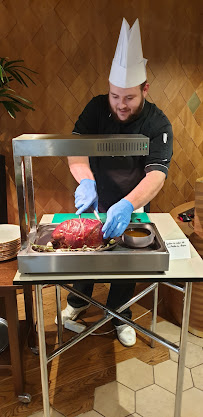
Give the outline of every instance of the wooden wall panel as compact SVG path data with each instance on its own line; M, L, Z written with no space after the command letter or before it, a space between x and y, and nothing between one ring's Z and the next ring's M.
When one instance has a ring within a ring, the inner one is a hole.
M108 77L123 16L127 19L131 26L138 16L140 22L144 55L148 60L147 71L150 84L149 101L154 102L164 111L172 123L174 132L174 154L168 178L163 188L151 204L151 211L167 212L177 205L194 199L194 187L196 179L203 176L203 84L202 80L203 68L203 58L201 40L201 27L202 11L201 0L176 2L173 0L155 1L121 0L0 0L0 56L6 56L12 59L24 59L27 66L39 72L34 78L37 86L30 85L28 89L17 87L19 93L33 100L36 112L20 112L14 121L0 108L0 152L6 156L7 176L8 211L9 222L18 223L18 215L15 189L11 139L23 133L70 133L78 116L88 101L95 95L108 92ZM34 161L34 172L37 215L39 219L43 213L62 211L75 211L73 195L76 184L71 175L65 158L44 158Z

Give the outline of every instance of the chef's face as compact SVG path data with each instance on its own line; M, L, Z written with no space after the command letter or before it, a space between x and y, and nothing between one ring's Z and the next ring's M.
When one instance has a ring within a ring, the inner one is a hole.
M109 83L109 103L113 114L116 119L122 122L128 122L135 117L137 117L143 108L144 100L147 94L149 88L149 84L147 82L142 90L140 85L135 87L127 88L123 88L114 86L113 84Z

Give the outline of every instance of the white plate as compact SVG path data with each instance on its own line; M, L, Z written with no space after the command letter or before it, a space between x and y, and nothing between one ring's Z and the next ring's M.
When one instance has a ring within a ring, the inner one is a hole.
M0 256L3 256L9 253L15 253L19 251L20 247L19 245L18 247L9 249L1 250L0 252Z
M0 224L0 243L7 243L20 238L20 228L18 225L8 224Z

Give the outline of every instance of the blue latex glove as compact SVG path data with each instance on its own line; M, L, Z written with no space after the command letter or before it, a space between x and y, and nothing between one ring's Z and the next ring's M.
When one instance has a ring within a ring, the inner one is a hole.
M133 212L134 208L132 204L127 200L123 198L121 200L110 207L107 212L107 218L105 223L102 229L103 234L104 233L103 237L106 239L106 238L111 237L109 238L117 237L123 234L123 233L130 222L131 218L131 213Z
M77 215L79 215L83 212L85 212L91 205L97 212L98 210L98 199L96 183L94 180L88 179L82 179L80 183L75 192L75 206L78 210L76 212Z

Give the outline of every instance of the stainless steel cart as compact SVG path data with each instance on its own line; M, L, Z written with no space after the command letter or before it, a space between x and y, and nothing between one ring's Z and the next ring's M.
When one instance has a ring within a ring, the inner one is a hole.
M44 413L44 417L50 417L47 371L48 362L90 334L113 317L117 317L137 330L149 336L152 341L157 341L177 353L179 357L178 366L176 397L174 417L180 417L186 347L192 284L192 280L203 280L202 272L202 260L192 248L194 256L190 263L181 263L181 270L177 270L179 263L167 262L168 256L162 237L160 242L163 243L160 251L164 264L159 262L150 270L146 270L146 264L143 259L136 263L132 261L138 253L122 254L123 263L111 262L116 255L109 252L97 254L106 262L95 262L93 256L87 260L86 254L82 254L83 260L83 270L77 268L78 262L74 262L74 256L70 262L67 254L63 255L63 270L60 269L55 254L44 260L44 254L37 256L30 251L31 243L38 235L39 228L36 223L32 167L32 157L49 156L91 156L146 155L149 151L149 139L141 135L95 136L72 136L68 137L52 135L23 135L13 140L14 161L22 244L18 259L20 269L14 280L14 284L34 284L36 293L38 327ZM90 298L78 292L66 284L81 280L87 280L110 282L115 279L142 280L153 282L148 289L132 299L116 311L110 309ZM60 285L82 298L101 308L106 313L105 317L69 342L62 344L62 330L60 310L60 298L59 285ZM157 335L155 331L158 291L158 282L163 282L184 293L184 304L180 347ZM56 297L58 302L59 346L50 356L46 355L42 292L43 284L51 283L56 285ZM148 330L121 316L122 310L131 305L150 291L154 291L154 304L152 329ZM172 239L180 230L168 214L167 220ZM151 219L155 226L160 225L161 214L151 215ZM180 280L187 281L184 288L173 285L172 280ZM103 265L103 273L101 268L97 271L97 265ZM126 267L130 261L131 268ZM151 253L158 258L157 253ZM136 264L140 266L136 271Z

